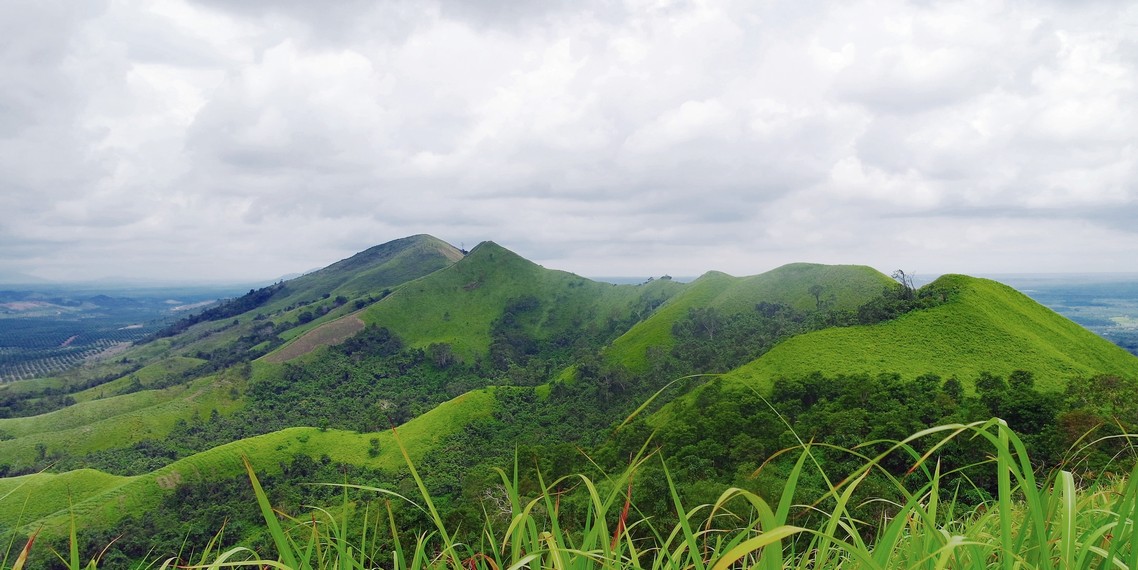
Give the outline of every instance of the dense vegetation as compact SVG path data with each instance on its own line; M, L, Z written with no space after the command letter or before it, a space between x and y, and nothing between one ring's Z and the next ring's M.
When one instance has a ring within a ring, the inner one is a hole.
M1127 479L1100 478L1080 490L1071 471L1059 469L1037 475L1023 441L1004 422L995 420L938 426L890 443L880 454L800 442L792 450L780 491L768 495L730 487L698 506L681 497L665 461L638 452L621 471L598 475L536 476L536 485L523 484L516 456L512 468L500 470L497 485L480 500L483 516L473 534L445 521L418 468L408 459L409 476L400 482L325 460L298 459L282 468L282 478L259 478L246 462L248 481L222 481L210 487L180 487L163 507L126 519L124 535L74 535L53 555L68 568L123 567L134 562L147 567L230 567L310 569L391 567L468 569L535 568L804 568L1129 568L1138 562L1138 536L1132 531L1138 506L1138 469ZM990 459L974 466L996 480L996 492L974 508L959 505L951 494L945 499L952 474L930 453L965 441ZM658 464L669 499L670 517L646 516L634 484L648 466ZM888 481L882 490L900 500L890 503L891 517L868 520L858 515L855 496L869 496L867 503L883 502L875 490L864 491L870 476ZM7 548L0 565L18 570L40 566L50 553L30 539L23 549ZM335 474L378 484L311 485L299 494L280 494L278 483L287 478L326 477ZM211 504L212 526L169 531L182 506ZM852 473L843 478L816 454L822 450L860 457ZM802 482L823 481L822 492L798 502ZM339 505L306 513L300 503L310 500ZM888 460L910 466L900 479L883 466ZM105 543L125 543L118 549L98 548Z
M894 374L824 376L820 374L778 380L769 398L752 391L736 391L714 378L670 406L663 426L642 415L616 430L610 418L626 416L661 385L604 367L596 357L581 362L575 381L558 384L545 395L531 385L499 390L494 414L447 438L419 464L426 487L436 499L441 519L456 527L477 529L483 520L485 490L494 487L494 468L508 469L516 453L550 479L575 472L619 471L648 441L674 469L667 476L658 462L643 465L632 489L642 513L667 522L674 493L688 503L714 502L726 483L768 497L778 493L793 462L789 456L758 469L766 459L808 440L819 446L813 454L837 480L855 472L868 456L925 427L1003 417L1019 432L1040 469L1053 469L1073 460L1070 449L1090 432L1097 438L1138 431L1138 395L1133 384L1108 375L1072 382L1066 394L1037 392L1030 372L1020 371L1005 379L988 373L974 380L978 393L966 396L961 381L928 375L906 380ZM286 427L279 418L288 414L291 422L373 431L402 420L414 404L428 406L431 398L444 399L448 383L478 380L469 368L419 350L407 351L388 330L374 328L323 356L316 367L286 367L284 376L253 385L248 413L237 419L214 415L206 421L180 425L165 442L145 441L130 449L90 456L88 465L112 472L142 473L170 460L226 441ZM217 505L227 503L245 487L241 479L184 484L158 508L114 531L157 539L119 542L114 551L132 558L159 544L169 548L188 535L202 541L219 523ZM983 451L966 442L952 442L935 455L943 470L942 491L965 509L995 498L999 485L986 466ZM903 479L912 462L904 456L887 457L851 497L850 514L868 519L894 514L892 505L905 499L893 479ZM1116 459L1126 440L1111 438L1078 455L1079 473L1127 470L1129 462ZM376 485L408 484L405 476L395 472L365 472L346 464L332 465L325 457L321 480ZM293 466L271 477L279 497L294 496L317 472ZM416 388L403 390L401 401L365 406L377 398L366 389L391 390L387 377ZM802 476L797 501L827 493L826 479ZM260 513L250 508L228 513L234 529L256 529ZM80 532L83 541L93 547L108 539L106 531ZM538 488L537 471L526 470L518 481L522 489ZM354 382L350 371L372 370L366 381ZM567 512L563 524L585 524ZM875 441L855 454L846 450ZM304 501L280 499L281 504L299 504ZM594 449L587 459L579 449Z
M207 316L182 322L179 334L135 348L104 373L14 387L2 402L11 416L56 410L26 419L0 419L0 472L24 478L0 480L0 507L14 504L20 484L78 491L73 508L80 525L72 541L61 530L68 511L56 501L17 522L9 512L0 519L26 536L42 523L41 546L65 551L71 542L87 560L113 540L102 559L108 567L190 545L200 550L223 525L226 544L242 544L266 552L283 548L278 532L248 496L248 478L237 473L238 457L248 454L262 471L268 499L282 516L310 517L306 505L332 505L343 490L307 484L321 482L379 486L432 503L425 511L399 501L372 503L400 531L366 544L370 552L390 552L403 537L435 529L423 552L452 551L451 540L478 548L488 524L501 534L513 515L552 532L565 545L584 539L599 513L611 520L618 512L579 492L584 475L611 498L633 497L639 523L606 535L648 549L644 555L621 554L629 564L669 560L648 546L684 529L690 516L676 505L716 504L728 486L746 500L808 504L842 497L843 541L874 540L919 504L942 500L949 518L1013 499L983 448L956 436L932 447L914 476L916 453L895 443L934 425L967 425L980 438L1006 438L989 418L1000 417L1017 433L1009 461L1033 460L1026 472L1066 473L1075 481L1104 481L1103 473L1126 473L1133 463L1125 435L1138 429L1138 398L1132 357L998 284L952 275L918 290L902 273L896 283L868 268L796 264L748 279L710 273L689 285L662 279L635 286L613 286L542 268L490 243L465 255L421 236L398 247L377 247L305 277L247 295ZM353 488L328 515L362 529L369 495ZM808 507L781 522L825 532L833 517ZM795 530L785 553L805 565L819 535ZM752 528L760 511L742 513L742 528L712 517L701 534ZM360 332L338 344L319 340L326 324L352 324ZM526 497L539 501L527 515L517 510ZM406 447L396 441L394 429L408 436ZM749 541L754 528L730 536ZM305 347L282 356L281 345ZM415 457L416 472L401 457Z

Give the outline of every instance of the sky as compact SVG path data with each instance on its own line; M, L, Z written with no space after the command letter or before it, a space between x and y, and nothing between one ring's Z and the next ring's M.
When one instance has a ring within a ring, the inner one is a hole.
M322 267L373 245L424 232L466 249L489 239L543 265L588 276L698 275L711 269L749 276L792 262L867 264L888 273L1138 272L1138 3L1127 1L953 1L717 2L654 0L598 1L266 1L4 0L0 13L0 275L72 281L110 278L194 282L256 281Z

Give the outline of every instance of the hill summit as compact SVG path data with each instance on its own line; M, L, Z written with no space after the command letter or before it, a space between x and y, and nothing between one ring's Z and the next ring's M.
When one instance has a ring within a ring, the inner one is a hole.
M896 372L911 377L927 373L958 378L968 385L983 372L1006 375L1016 370L1032 370L1040 387L1053 391L1063 390L1070 380L1105 373L1138 378L1138 358L1008 286L991 280L960 275L944 275L925 288L949 292L947 303L870 326L828 328L789 339L762 358L731 373L736 380L768 384L774 378L807 374L818 371L828 374Z
M398 239L372 247L330 265L287 282L288 288L296 292L341 294L351 296L373 293L431 273L448 266L462 259L464 255L459 249L435 237L423 234Z

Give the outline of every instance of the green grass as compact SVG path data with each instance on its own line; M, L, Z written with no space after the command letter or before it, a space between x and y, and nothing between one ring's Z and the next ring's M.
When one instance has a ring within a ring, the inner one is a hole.
M113 396L119 391L128 387L131 383L131 377L137 377L143 388L148 387L171 376L178 375L206 362L205 360L181 356L172 356L149 364L132 373L106 383L76 393L72 395L76 402L85 402Z
M932 286L957 288L957 295L947 303L930 309L913 312L877 325L825 329L788 339L758 359L726 375L727 383L768 388L775 378L821 372L825 374L895 372L910 378L933 372L945 378L956 376L968 388L982 370L1005 376L1020 368L1034 372L1037 386L1046 390L1062 390L1071 378L1113 373L1128 378L1138 378L1138 358L1005 285L989 280L955 275L942 277Z
M863 465L851 473L829 473L808 442L788 450L785 483L780 493L766 497L738 488L726 488L713 503L685 505L664 464L662 468L671 497L674 525L638 514L633 482L640 469L659 458L639 454L625 471L597 478L574 474L549 482L538 476L539 488L528 494L520 488L518 461L512 471L498 471L507 512L503 518L487 511L480 539L458 541L459 529L446 526L415 467L416 460L399 439L395 444L419 491L409 498L385 489L339 485L354 492L373 493L374 501L362 504L345 494L341 504L291 516L274 509L252 463L242 461L273 546L259 553L241 545L224 550L216 544L194 550L210 552L201 566L304 569L501 569L505 568L701 570L752 569L1046 569L1132 568L1138 565L1138 469L1127 478L1102 478L1081 489L1070 470L1035 473L1022 441L1000 420L934 427L914 434L877 456L864 456L856 448L842 451L863 457ZM958 438L989 449L991 459L977 468L990 469L998 481L997 496L973 509L961 509L944 490L948 475L932 457L936 450ZM898 496L889 518L867 521L856 516L852 496L871 474L889 481ZM431 528L399 528L390 514L392 501L407 502L427 515ZM794 498L799 484L810 479L826 481L828 490L802 504ZM904 480L880 467L883 459L899 453L912 465ZM563 516L560 505L572 502L583 505L584 516ZM77 568L81 560L73 547L70 567Z
M452 246L436 238L426 235L417 235L391 241L368 249L318 270L288 281L286 285L287 294L273 299L263 307L250 312L275 312L301 301L318 301L326 294L332 297L342 295L350 299L378 295L385 289L393 289L405 283L447 267L462 259L462 253Z
M232 398L230 393L236 381L210 376L189 383L160 390L152 390L85 402L52 412L27 418L0 419L0 429L16 437L0 442L0 457L14 468L32 464L37 456L37 445L45 445L48 455L60 452L72 455L80 455L93 451L129 445L142 439L161 437L168 433L179 419L188 419L195 415L207 417L214 408L225 415L241 407L241 400Z
M276 547L262 556L246 551L247 566L280 560L289 568L355 568L390 560L396 568L682 568L724 570L728 568L780 569L785 568L1062 568L1133 567L1138 560L1138 471L1127 480L1103 480L1091 489L1077 489L1068 470L1036 475L1017 435L998 420L971 424L938 426L914 435L878 456L868 457L861 469L840 479L817 463L810 444L801 445L780 497L762 497L739 488L726 489L713 504L686 506L668 477L677 524L659 528L652 519L638 517L631 488L637 469L652 458L638 457L627 471L596 481L580 474L542 483L537 496L523 496L515 473L499 472L511 513L504 522L487 518L481 542L456 542L457 529L446 527L417 473L417 506L430 514L433 530L388 528L395 547L389 551L368 542L362 528L353 536L346 517L297 518L281 526L252 469L248 471ZM1001 483L997 497L960 517L958 505L941 502L943 475L928 455L954 438L969 438L993 451L989 465ZM866 522L853 515L852 495L873 471L886 475L903 498L890 519ZM909 454L912 476L926 482L912 491L878 465L890 453ZM807 505L794 503L797 483L813 474L831 482L829 492ZM581 521L560 520L558 505L564 500L567 486L584 499L588 514ZM819 515L817 524L797 526L798 515L807 511ZM380 497L390 496L384 489L372 489ZM414 459L405 457L414 475Z
M812 310L817 308L817 301L809 289L815 285L822 286L821 297L823 301L832 297L832 307L840 309L852 309L879 295L884 288L896 282L870 267L846 265L825 265L797 263L783 266L762 274L740 278L717 272L709 272L691 283L662 306L649 318L635 325L612 343L605 354L611 363L619 363L635 371L643 371L647 365L646 352L649 347L659 347L668 351L673 345L672 328L675 323L687 316L689 309L711 307L728 314L751 310L759 302L779 303L788 305L800 310Z
M406 465L392 432L358 433L339 430L301 427L287 429L226 444L182 459L146 475L108 479L104 485L88 485L71 491L74 505L53 510L37 509L34 517L23 516L23 531L28 532L42 526L45 538L65 536L72 512L83 527L103 529L126 515L154 507L181 482L225 479L244 472L242 457L246 457L260 473L271 473L300 453L316 458L326 454L334 461L395 471ZM427 413L397 428L411 458L418 461L444 437L460 429L475 419L492 413L494 399L492 390L477 390L441 404ZM20 479L30 492L63 475L77 479L103 474L90 470L61 474L39 474ZM0 511L17 510L28 495L19 488L8 497L0 500ZM381 452L376 458L368 455L372 437L379 440ZM0 497L5 488L0 485Z
M545 269L491 242L485 242L476 247L467 257L452 266L404 285L387 298L367 309L360 317L367 323L388 327L412 346L423 347L436 342L450 343L461 358L468 359L485 356L489 348L491 324L500 317L509 301L527 296L534 296L540 302L539 315L527 322L531 333L539 340L551 338L559 333L579 334L581 330L605 328L609 322L627 320L641 304L651 299L666 299L683 287L669 280L659 280L642 286L616 285L591 281L569 273Z
M9 478L0 478L0 529L10 529L27 522L38 520L58 512L67 512L70 500L78 501L120 486L133 478L113 475L90 469L83 469L59 474L51 473L41 473Z
M179 389L165 389L139 392L120 396L85 402L40 415L24 418L8 418L0 419L0 429L9 435L17 438L35 434L64 430L83 426L116 416L152 407L170 400Z

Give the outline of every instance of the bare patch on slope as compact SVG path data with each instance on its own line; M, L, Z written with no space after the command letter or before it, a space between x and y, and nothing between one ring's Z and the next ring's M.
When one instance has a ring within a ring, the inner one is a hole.
M365 328L365 324L358 316L356 312L339 318L319 326L303 334L279 350L263 357L267 362L279 364L307 354L320 347L340 344Z

